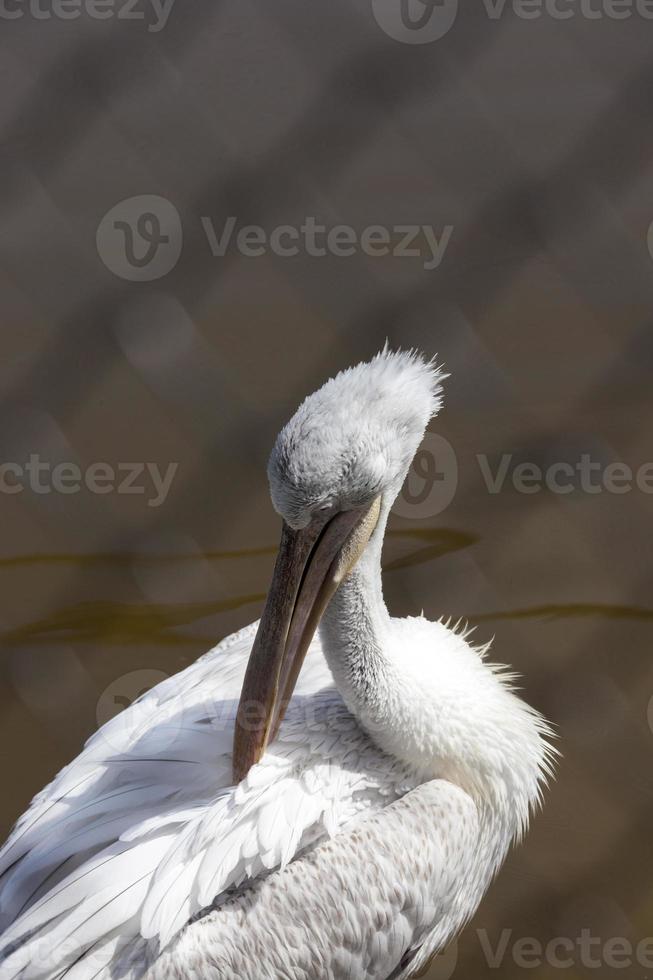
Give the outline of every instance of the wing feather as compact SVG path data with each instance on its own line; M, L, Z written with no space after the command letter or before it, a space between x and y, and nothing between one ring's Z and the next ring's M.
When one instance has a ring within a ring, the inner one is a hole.
M359 814L382 807L409 788L412 776L372 746L346 709L335 689L317 640L313 644L277 740L242 784L230 786L233 725L245 667L257 623L219 645L182 673L163 682L93 735L78 758L37 796L0 852L0 922L7 926L0 940L0 970L3 980L93 980L136 980L146 965L203 909L222 903L252 880L284 867L322 837L335 835Z
M257 980L261 977L350 977L359 980L376 980L389 974L395 980L404 980L458 932L469 913L469 907L455 900L476 878L480 829L477 807L464 791L442 779L420 784L401 799L365 816L333 838L304 853L272 879L260 879L218 910L189 925L147 972L145 980L167 980L171 977L201 976L203 980Z

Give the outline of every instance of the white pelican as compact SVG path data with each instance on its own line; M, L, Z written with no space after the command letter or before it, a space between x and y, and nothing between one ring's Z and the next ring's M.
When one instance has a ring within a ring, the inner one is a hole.
M1 980L123 978L221 980L358 980L409 977L454 936L471 916L514 840L524 832L552 764L548 724L512 692L510 680L457 630L423 618L391 619L383 600L380 559L386 521L429 420L439 408L441 372L416 354L384 350L370 362L342 372L306 399L276 440L268 470L273 505L283 520L282 541L262 620L229 637L187 669L156 687L94 734L79 757L36 797L0 853Z

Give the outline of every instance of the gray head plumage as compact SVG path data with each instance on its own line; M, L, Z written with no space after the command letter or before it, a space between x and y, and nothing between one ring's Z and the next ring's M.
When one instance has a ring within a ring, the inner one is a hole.
M278 513L292 526L303 527L317 510L328 508L347 509L363 504L379 495L394 499L399 490L429 421L441 406L441 382L446 375L435 364L413 351L391 351L386 348L372 359L342 371L306 399L279 434L269 460L268 473L272 502Z

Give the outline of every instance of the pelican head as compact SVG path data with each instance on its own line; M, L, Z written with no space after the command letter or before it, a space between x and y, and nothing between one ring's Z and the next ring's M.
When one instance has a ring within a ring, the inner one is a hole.
M236 721L233 760L235 781L242 779L261 756L278 729L315 630L330 599L358 561L375 533L382 535L389 509L400 489L430 418L439 410L442 372L414 352L391 352L386 349L369 361L341 372L305 400L278 436L267 467L273 506L282 518L282 536L272 581L247 668Z

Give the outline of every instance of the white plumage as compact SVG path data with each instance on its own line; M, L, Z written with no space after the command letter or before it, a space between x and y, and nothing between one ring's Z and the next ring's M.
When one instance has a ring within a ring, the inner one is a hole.
M545 722L510 690L510 677L489 664L460 631L421 618L391 619L381 591L380 556L386 519L430 416L439 408L439 372L414 355L384 351L371 362L342 373L305 401L278 438L269 467L272 498L294 549L315 529L285 628L279 632L278 659L267 628L278 620L267 605L256 642L257 623L229 637L188 669L161 684L97 732L77 759L37 796L0 853L0 979L5 980L124 980L193 977L218 980L400 978L419 968L461 928L474 911L512 841L523 833L552 759ZM280 729L236 726L236 756L231 755L237 713L259 664L258 690L273 688L273 713L296 653L295 634L311 639L315 624L300 630L303 598L339 519L349 522L315 589L322 597L320 635L313 638ZM252 756L235 786L239 739Z

